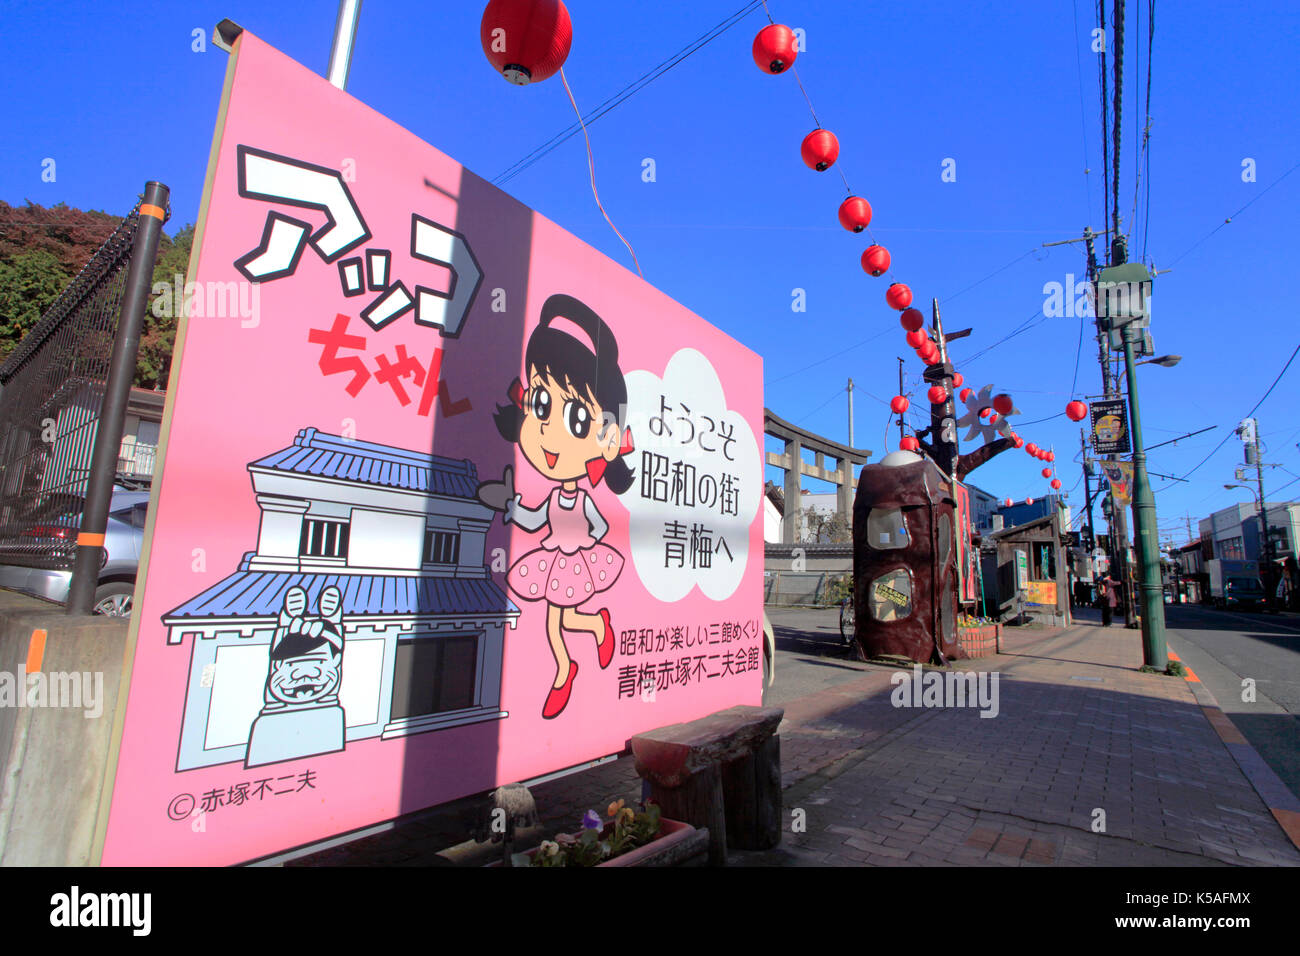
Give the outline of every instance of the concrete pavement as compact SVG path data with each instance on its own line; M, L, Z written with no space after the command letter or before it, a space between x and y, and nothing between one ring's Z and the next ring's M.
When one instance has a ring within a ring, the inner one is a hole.
M849 680L788 700L780 732L786 826L781 847L765 852L732 852L730 863L739 866L905 865L1036 865L1245 866L1300 865L1300 854L1285 828L1300 839L1300 804L1250 748L1200 685L1184 679L1140 673L1141 647L1136 632L1084 622L1068 628L1006 629L999 655L957 664L996 690L996 717L981 717L981 708L968 706L899 707L891 701L902 666L865 665ZM461 841L466 830L433 822L413 823L296 861L294 865L479 865L494 856L493 847ZM629 757L533 787L543 823L520 836L524 847L561 830L573 830L582 813L618 797L639 799L641 788Z

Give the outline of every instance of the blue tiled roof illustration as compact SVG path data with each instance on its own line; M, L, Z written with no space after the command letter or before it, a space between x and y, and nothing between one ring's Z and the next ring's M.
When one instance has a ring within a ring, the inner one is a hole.
M460 579L448 577L428 577L252 571L241 569L164 616L164 623L172 624L177 619L275 617L283 607L284 595L291 587L300 586L307 592L310 608L316 608L321 591L332 585L341 589L343 615L461 615L518 614L518 609L491 579Z
M474 498L478 484L476 466L467 459L452 459L393 446L370 443L320 432L313 428L299 430L293 445L250 463L249 469L260 468L355 481L359 483L411 490L452 497Z

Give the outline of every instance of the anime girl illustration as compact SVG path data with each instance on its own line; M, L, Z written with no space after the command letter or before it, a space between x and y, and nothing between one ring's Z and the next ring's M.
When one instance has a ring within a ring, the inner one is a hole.
M486 505L504 513L503 520L530 532L549 530L539 547L518 559L507 573L507 587L521 599L547 603L547 632L556 664L556 676L543 707L543 718L553 719L566 708L579 668L569 653L565 632L584 632L595 636L599 667L606 669L614 657L615 637L608 607L590 613L578 609L614 584L625 563L621 554L601 541L609 528L590 493L578 485L585 477L593 490L602 480L618 495L632 485L632 471L622 458L633 450L630 429L620 429L619 417L626 405L627 391L612 330L592 309L570 295L556 294L544 301L539 324L529 339L525 355L526 383L516 379L507 390L512 403L498 406L493 418L503 438L518 443L531 467L557 484L548 497L530 508L514 490L512 467L505 468L502 482L481 483L477 495Z

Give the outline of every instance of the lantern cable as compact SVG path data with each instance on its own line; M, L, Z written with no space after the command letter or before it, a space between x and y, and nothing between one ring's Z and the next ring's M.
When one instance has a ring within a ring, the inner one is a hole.
M760 6L763 0L752 0L699 37L591 110L585 118L586 123L591 124L665 74L677 65L737 24ZM522 172L579 132L579 125L573 123L509 167L492 180L494 185L500 186Z
M644 279L644 275L634 250L630 244L613 223L600 200L597 189L594 171L594 159L589 136L586 127L568 83L562 66L560 74L564 87L581 125L587 149L592 190L596 203L602 214L611 228L627 248L633 259L639 275Z

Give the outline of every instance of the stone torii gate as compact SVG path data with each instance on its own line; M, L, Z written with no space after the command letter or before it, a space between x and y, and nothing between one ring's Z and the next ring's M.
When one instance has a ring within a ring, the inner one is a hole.
M817 478L837 485L837 511L846 518L851 526L854 493L853 470L855 465L865 464L870 458L871 450L852 448L807 431L780 418L765 407L764 412L764 433L784 441L784 453L765 452L765 464L784 469L783 492L786 504L782 527L781 544L794 544L799 532L801 489L801 475ZM809 465L802 460L802 453L805 448L815 451L815 464ZM836 462L835 470L827 470L824 463L828 456Z

